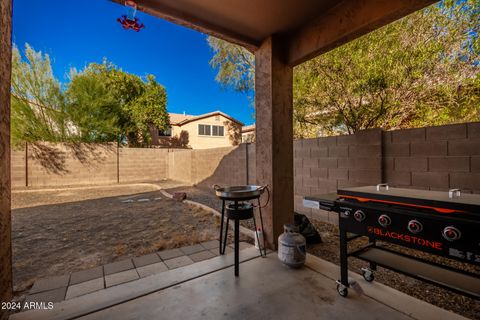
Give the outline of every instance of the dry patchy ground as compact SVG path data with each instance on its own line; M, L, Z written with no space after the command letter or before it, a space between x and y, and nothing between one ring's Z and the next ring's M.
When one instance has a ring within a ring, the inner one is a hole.
M36 279L69 273L105 264L127 257L138 256L163 249L183 246L217 238L219 221L208 212L199 208L162 197L156 186L147 184L136 184L104 187L63 189L46 191L36 190L13 192L13 261L15 290L19 292L29 288ZM148 201L137 201L140 199L148 199Z

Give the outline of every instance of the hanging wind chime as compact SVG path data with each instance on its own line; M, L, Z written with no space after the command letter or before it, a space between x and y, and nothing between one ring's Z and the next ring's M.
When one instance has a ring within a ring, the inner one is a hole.
M129 30L130 29L135 31L138 32L145 27L143 23L141 23L139 19L135 17L136 15L137 9L137 5L135 1L125 1L125 6L127 7L128 13L117 19L117 20L122 26L125 30Z

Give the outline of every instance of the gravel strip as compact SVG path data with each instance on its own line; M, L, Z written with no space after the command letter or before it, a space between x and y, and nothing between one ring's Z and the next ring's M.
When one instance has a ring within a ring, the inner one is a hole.
M380 267L375 272L375 280L374 280L421 300L472 319L480 319L480 303L475 300L443 289L406 276ZM326 260L339 265L340 261L339 254L339 240L337 227L333 225L316 221L312 221L321 235L323 243L314 245L307 246L307 252ZM442 263L446 263L452 266L476 273L480 274L480 268L470 265L432 255L387 243L383 243L386 247L429 260ZM354 258L349 258L349 269L357 273L361 274L361 268L369 265L365 262ZM353 250L366 244L368 240L360 238L349 243L349 249Z

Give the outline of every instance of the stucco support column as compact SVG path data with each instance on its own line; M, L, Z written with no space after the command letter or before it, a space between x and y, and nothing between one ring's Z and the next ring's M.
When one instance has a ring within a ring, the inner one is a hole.
M261 185L269 184L271 192L270 204L263 211L265 219L265 226L266 238L270 247L276 249L278 236L283 232L283 224L293 222L294 209L293 180L293 144L292 103L292 67L287 65L284 58L286 53L281 39L273 36L265 40L255 54L255 94L256 116L256 175L257 183Z
M10 162L10 103L11 59L12 46L11 42L12 10L12 0L0 0L0 301L10 301L12 294L12 262L11 239L11 191ZM0 319L6 319L6 311L0 309Z

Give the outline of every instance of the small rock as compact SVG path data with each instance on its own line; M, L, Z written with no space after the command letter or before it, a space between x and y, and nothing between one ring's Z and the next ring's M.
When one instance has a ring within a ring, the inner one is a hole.
M184 192L175 192L173 195L173 199L180 202L186 199L187 197L186 193Z

